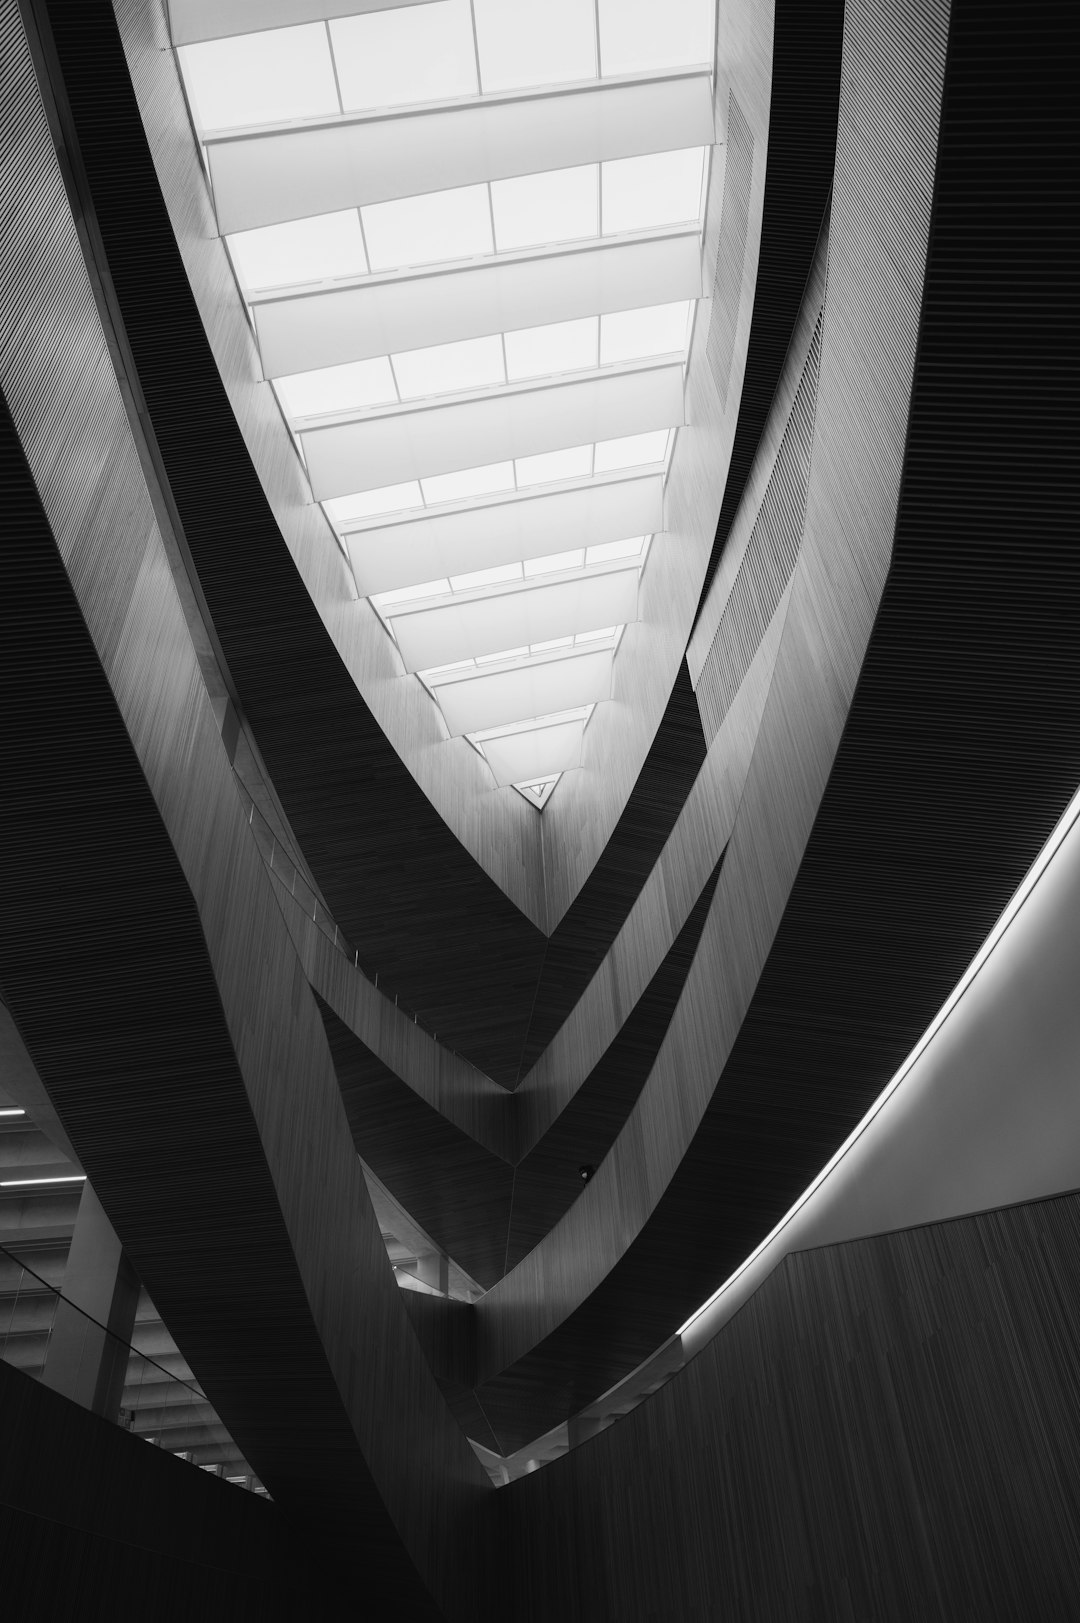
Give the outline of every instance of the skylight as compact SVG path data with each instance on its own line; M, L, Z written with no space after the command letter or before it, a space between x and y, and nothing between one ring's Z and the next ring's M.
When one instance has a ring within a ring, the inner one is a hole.
M588 718L611 698L615 657L625 628L648 609L639 584L649 544L664 545L663 485L685 409L684 372L700 293L706 147L711 135L715 4L695 0L438 0L185 45L178 53L195 124L205 138L218 214L241 290L252 306L263 366L296 437L311 490L346 546L360 595L369 597L408 674L431 693L452 739L468 738L489 765L492 789L514 787L537 810L547 807L563 773L579 768Z
M469 0L442 0L424 7L418 17L411 7L378 11L330 21L329 28L344 110L361 111L476 95L478 86Z

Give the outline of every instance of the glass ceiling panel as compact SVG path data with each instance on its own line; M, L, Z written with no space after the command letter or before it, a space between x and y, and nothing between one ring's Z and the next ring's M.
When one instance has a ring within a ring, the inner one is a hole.
M507 786L527 777L557 773L580 766L585 720L575 720L536 728L489 739L484 743L483 752L499 786Z
M433 505L514 489L514 468L512 462L508 461L427 478L420 482L426 504Z
M374 271L462 259L494 253L488 190L485 184L365 206L361 212L371 266Z
M607 647L554 658L542 663L489 672L476 672L437 683L437 694L450 734L458 735L599 702L610 698L613 650Z
M567 83L595 77L597 70L595 48L595 16L593 0L545 0L541 6L534 0L473 0L482 85L485 93L548 84Z
M590 444L559 451L519 458L516 462L517 483L520 488L589 476L593 472L592 461L593 448Z
M478 87L469 0L439 0L439 4L370 13L329 23L343 106L347 112L477 95Z
M703 0L439 0L210 41L180 52L194 119L206 131L284 124L295 128L210 142L220 219L243 291L254 298L261 359L300 438L311 485L332 524L345 531L359 591L372 597L409 670L421 673L454 736L466 734L487 758L495 778L543 807L563 772L580 765L583 729L594 707L611 696L612 662L624 626L637 618L639 579L651 535L663 531L663 468L684 415L683 366L701 284L700 241L705 149L654 150L712 137L711 83L704 73L664 78L665 71L712 63L716 5ZM597 78L658 74L656 79L603 88ZM374 474L392 482L356 493ZM395 109L390 121L353 115Z
M502 384L506 379L501 337L495 336L397 353L392 358L394 374L403 400Z
M579 548L588 547L589 562L634 555L641 550L640 534L663 530L662 478L656 475L552 492L542 492L461 510L405 517L404 521L345 531L359 593L366 596L446 576L473 572L511 560L530 560L547 554L554 536Z
M595 447L594 468L597 473L663 462L667 454L669 435L668 429L653 432L629 436L598 442Z
M235 234L227 240L241 286L247 295L262 289L284 287L366 274L368 267L359 217L355 209Z
M338 114L340 109L326 27L320 22L295 27L269 30L183 47L178 52L195 122L201 130L223 130L268 123Z
M599 165L592 164L581 167L558 170L490 183L496 246L499 252L584 239L599 236Z
M599 359L599 317L591 317L573 321L517 330L504 335L508 379L514 381L596 367Z
M295 419L392 403L399 399L388 357L381 357L279 378L275 384L284 410L289 417Z
M715 0L608 0L598 0L601 71L605 76L655 71L665 68L698 64L711 64L714 46Z
M327 515L333 523L339 524L362 518L423 507L424 500L417 480L328 500L324 504Z
M685 351L688 337L690 301L678 302L605 315L600 322L600 362L606 365L665 354Z
M704 148L698 148L609 161L602 165L602 232L606 235L658 227L698 219L701 213Z

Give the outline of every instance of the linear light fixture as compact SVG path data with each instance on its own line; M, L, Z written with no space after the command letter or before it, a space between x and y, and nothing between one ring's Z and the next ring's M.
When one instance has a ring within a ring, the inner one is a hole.
M799 1213L819 1187L856 1144L908 1075L918 1060L959 1003L1003 938L1080 816L1080 795L1078 791L1030 869L958 984L898 1071L856 1127L809 1186L765 1238L728 1278L679 1328L676 1334L681 1337L719 1300Z
M40 1177L21 1179L0 1180L0 1188L6 1188L51 1185L73 1183L86 1181L86 1174L49 1177Z
M12 1107L0 1108L0 1118L18 1117L25 1116L25 1109Z

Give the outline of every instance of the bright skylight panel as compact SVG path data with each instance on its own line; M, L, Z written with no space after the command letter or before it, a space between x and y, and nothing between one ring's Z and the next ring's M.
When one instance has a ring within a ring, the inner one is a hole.
M445 502L461 500L514 488L514 471L512 462L505 462L427 478L421 482L425 499L429 505Z
M366 517L413 509L424 505L419 483L414 481L375 489L343 497L329 499L322 504L332 524L343 525Z
M536 643L530 645L530 654L535 655L573 646L573 635L562 637Z
M446 190L364 207L361 212L373 271L463 259L494 252L487 187L478 185Z
M603 164L602 187L602 230L605 235L677 224L700 219L704 148L689 149L610 161Z
M180 48L178 55L195 120L201 132L337 114L340 110L330 50L322 22L214 40Z
M640 536L624 540L597 544L588 548L586 554L586 563L590 565L637 556L641 554L645 538Z
M518 659L529 654L528 645L514 648L502 650L489 654L477 656L475 663L477 667L485 665L504 662L514 659Z
M575 549L568 551L526 560L524 564L524 574L528 577L569 570L582 567L584 563L584 549Z
M534 0L473 0L483 92L571 82L596 76L595 39L595 17L593 0L545 0L541 6Z
M464 591L518 581L522 579L522 566L520 561L471 572L451 577L451 586L455 592Z
M666 68L713 63L715 0L602 0L598 0L601 67L604 76L653 71Z
M232 234L227 241L242 286L246 292L366 274L368 268L358 214L354 209Z
M477 95L478 89L469 0L439 0L438 4L392 9L332 20L330 26L343 105L346 110L364 110Z
M533 485L590 476L592 470L593 449L591 444L564 450L521 458L516 461L517 481L519 488Z
M575 645L579 645L613 638L621 628L616 625L578 633L574 639Z
M598 317L586 318L505 333L507 375L511 381L571 371L594 368L598 362Z
M502 344L498 335L398 353L393 356L394 370L403 400L500 384L505 381Z
M599 236L599 165L593 164L493 182L491 188L496 244L499 252L579 240Z
M386 592L373 595L372 601L382 610L395 605L415 600L446 595L450 593L450 583L445 577Z
M602 365L685 351L689 324L690 300L603 315L600 325L600 360Z
M397 392L387 356L281 377L274 382L286 413L292 419L363 408L397 401Z
M666 455L669 430L663 429L657 431L598 442L595 448L595 469L597 473L662 462Z

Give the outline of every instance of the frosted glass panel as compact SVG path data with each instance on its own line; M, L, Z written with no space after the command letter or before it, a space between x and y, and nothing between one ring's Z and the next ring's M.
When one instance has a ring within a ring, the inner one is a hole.
M229 238L229 248L242 286L246 292L364 274L368 268L358 214L352 210L235 234Z
M436 607L409 609L393 617L392 622L407 670L419 670L573 634L601 625L628 623L637 619L637 566L593 576L579 574L577 578L515 590L505 589L477 599L447 602Z
M584 445L556 452L519 458L516 464L518 487L524 487L586 477L592 473L592 445Z
M474 0L482 84L485 92L582 80L596 76L595 17L592 0L545 0L541 6L534 0Z
M265 31L183 47L178 53L195 121L200 131L226 129L336 113L340 111L325 28L320 22L298 27Z
M419 483L414 480L391 486L378 488L325 501L325 509L328 517L336 524L423 506L423 499Z
M605 235L662 226L699 219L702 203L703 147L611 161L603 165L602 190L602 229Z
M665 354L685 351L688 337L690 304L687 300L635 310L604 315L601 322L600 355L601 363L605 365Z
M359 591L363 595L495 566L507 560L521 561L550 554L554 542L601 549L606 545L622 545L628 535L636 552L642 535L663 530L662 478L655 476L500 502L463 512L432 515L350 534L348 544Z
M177 45L259 31L361 12L382 10L397 6L423 4L426 0L259 0L257 5L251 0L169 0L168 13L173 43Z
M463 269L419 275L381 283L315 292L300 297L256 303L254 311L264 368L269 377L500 331L526 329L606 312L701 295L700 249L696 235L687 234L659 240L609 244L516 263L478 263Z
M402 399L415 398L500 384L505 381L501 338L494 336L400 353L393 355L393 365Z
M493 252L489 205L486 186L473 186L364 207L362 215L372 270L380 270L460 259Z
M484 753L499 785L504 786L576 768L580 763L585 722L580 719L506 735L484 741Z
M514 489L514 472L512 463L508 461L480 467L473 467L457 472L425 479L421 482L425 500L429 505L460 500Z
M281 378L276 385L284 410L292 419L368 407L393 402L398 398L388 358L381 357Z
M715 0L604 0L598 0L601 64L604 75L629 74L712 62L714 44Z
M599 165L581 166L491 183L496 245L499 252L540 245L555 244L599 235Z
M609 471L662 462L666 456L668 437L667 430L617 438L597 443L595 450L595 468L597 472Z
M435 690L452 736L597 703L610 697L613 654L609 648L504 671L498 671L440 682Z
M591 317L572 322L551 324L507 333L505 339L507 374L511 381L594 367L598 364L598 318Z
M301 436L314 495L320 500L386 484L485 466L514 457L524 458L681 424L684 415L682 364L624 373L613 372L573 381L324 426L304 431Z
M709 145L714 139L711 92L707 75L629 83L611 83L534 97L458 102L378 116L352 114L326 122L210 139L207 146L219 227L225 233L443 190L578 169L601 161ZM591 209L590 183L579 178L571 190L557 186L505 192L501 200L506 247L517 235L532 243L578 236ZM531 207L539 224L526 223Z
M330 25L344 109L367 109L475 95L478 90L469 0L441 0L423 7L385 11L342 19Z

